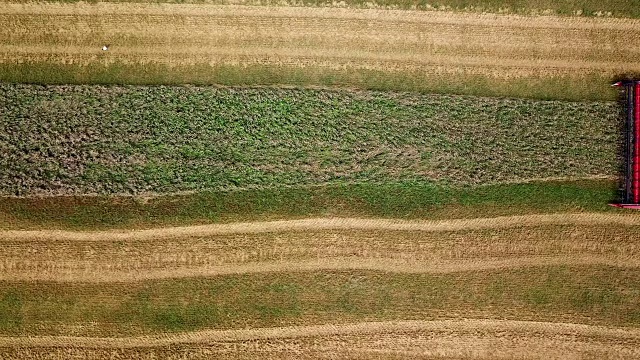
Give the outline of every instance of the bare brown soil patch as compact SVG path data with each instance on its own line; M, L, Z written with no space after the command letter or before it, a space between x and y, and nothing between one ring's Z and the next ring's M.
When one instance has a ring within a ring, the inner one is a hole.
M499 78L538 76L580 75L585 72L615 75L623 72L640 71L636 60L640 54L640 44L629 40L640 37L640 21L629 19L534 17L506 15L363 9L265 7L255 6L226 6L186 4L33 4L4 4L0 12L0 21L6 25L0 31L0 62L49 61L60 64L88 64L97 61L105 63L143 64L153 62L176 66L199 64L248 66L257 64L336 69L363 69L393 71L421 71L434 74L483 75ZM108 53L100 50L103 43L112 44Z

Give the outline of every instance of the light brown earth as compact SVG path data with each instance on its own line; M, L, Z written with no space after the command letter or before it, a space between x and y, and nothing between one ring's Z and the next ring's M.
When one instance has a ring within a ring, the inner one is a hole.
M71 231L0 231L0 280L21 281L37 280L71 282L115 282L246 273L355 269L413 273L443 273L551 265L604 265L635 268L640 267L640 244L635 240L640 229L640 218L635 216L591 213L577 213L431 221L412 221L381 219L325 218L263 222L222 224L126 231L75 232Z
M541 16L535 17L508 15L364 9L239 6L223 6L200 4L153 4L97 3L52 4L42 3L19 4L3 3L0 10L0 62L49 61L53 63L79 64L120 62L131 64L156 62L173 66L200 64L245 66L254 64L337 69L369 69L389 71L417 71L435 75L457 74L484 75L501 79L531 76L582 75L592 73L607 76L640 71L640 20L627 19ZM101 50L102 44L111 44L108 53Z
M329 325L233 330L218 330L168 335L121 338L98 338L62 337L0 338L0 353L5 358L33 357L47 355L51 358L65 358L69 356L147 358L158 356L176 358L239 358L246 359L265 358L353 358L360 359L383 358L557 359L580 359L637 358L640 354L640 329L614 329L604 327L574 324L493 320L438 320L424 321L368 322L343 325Z

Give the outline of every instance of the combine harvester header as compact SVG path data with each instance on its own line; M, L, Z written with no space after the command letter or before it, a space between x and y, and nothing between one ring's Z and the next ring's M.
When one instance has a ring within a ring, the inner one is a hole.
M613 206L621 208L640 209L640 80L619 81L612 86L624 87L627 102L626 109L625 142L624 192L623 199L621 204L610 204Z

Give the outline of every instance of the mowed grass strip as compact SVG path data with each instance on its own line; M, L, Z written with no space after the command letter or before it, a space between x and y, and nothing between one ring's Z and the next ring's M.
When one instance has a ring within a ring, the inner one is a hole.
M584 211L620 213L624 211L606 205L617 198L616 182L608 180L541 182L495 185L466 188L462 187L442 187L423 182L346 184L327 186L278 188L221 192L204 191L191 194L151 197L71 196L36 198L3 198L0 202L0 229L67 229L76 230L142 228L248 221L258 221L325 216L378 218L431 219L469 218Z
M639 270L604 267L580 267L557 266L503 271L488 271L438 275L393 274L365 271L261 274L119 284L98 284L22 283L0 282L0 334L5 335L46 335L118 336L215 328L247 328L400 319L489 318L580 323L613 326L639 326L640 316L637 305L640 300Z
M372 69L351 69L345 70L308 66L301 68L295 66L258 64L244 66L199 64L172 66L157 62L135 64L118 62L106 64L99 62L84 64L61 64L54 61L26 61L19 63L0 63L0 81L10 83L62 85L66 84L135 85L180 85L185 84L202 85L245 86L279 86L316 87L371 90L378 91L407 91L420 93L451 94L496 97L526 98L546 100L591 101L617 101L617 92L611 91L610 84L616 80L634 77L633 73L621 71L614 76L595 72L585 72L569 75L531 75L505 79L493 78L477 74L439 74L420 71L397 71L391 72Z
M25 196L54 195L171 193L185 191L221 191L359 183L424 182L439 186L472 186L550 178L579 178L616 175L619 167L618 145L621 140L621 110L615 102L570 102L404 93L310 89L135 86L47 86L2 84L0 88L0 152L7 155L0 158L0 194Z
M633 1L619 0L606 0L602 1L584 0L578 2L570 0L538 0L534 1L512 0L435 0L431 1L423 0L376 0L372 1L356 0L347 0L339 2L326 0L301 0L295 1L287 0L168 0L90 0L89 3L106 2L151 3L172 3L233 5L274 6L308 6L390 9L421 10L448 10L485 13L485 12L510 13L529 15L551 14L577 16L607 16L640 18L640 8ZM48 0L54 2L73 3L81 0ZM22 3L26 0L2 0L8 3Z
M605 16L628 17L636 18L640 17L640 8L631 2L623 0L606 0L602 1L586 0L579 1L563 0L556 1L550 0L525 1L521 0L384 0L367 1L363 0L347 0L339 3L327 0L301 0L299 1L289 1L290 5L319 6L333 6L361 8L375 8L431 10L436 9L486 13L484 12L509 13L532 15L546 14L584 16ZM261 5L282 5L282 1L268 0L186 0L190 1L208 1L224 3L241 3ZM159 1L157 0L145 0L149 1Z

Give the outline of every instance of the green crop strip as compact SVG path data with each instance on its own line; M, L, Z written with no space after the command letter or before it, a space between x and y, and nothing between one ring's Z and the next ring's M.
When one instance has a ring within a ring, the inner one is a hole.
M0 195L54 195L171 193L185 191L225 191L352 184L419 183L437 187L475 186L543 178L613 176L618 172L619 108L614 102L574 102L505 99L442 95L272 88L46 86L0 84L0 154Z

